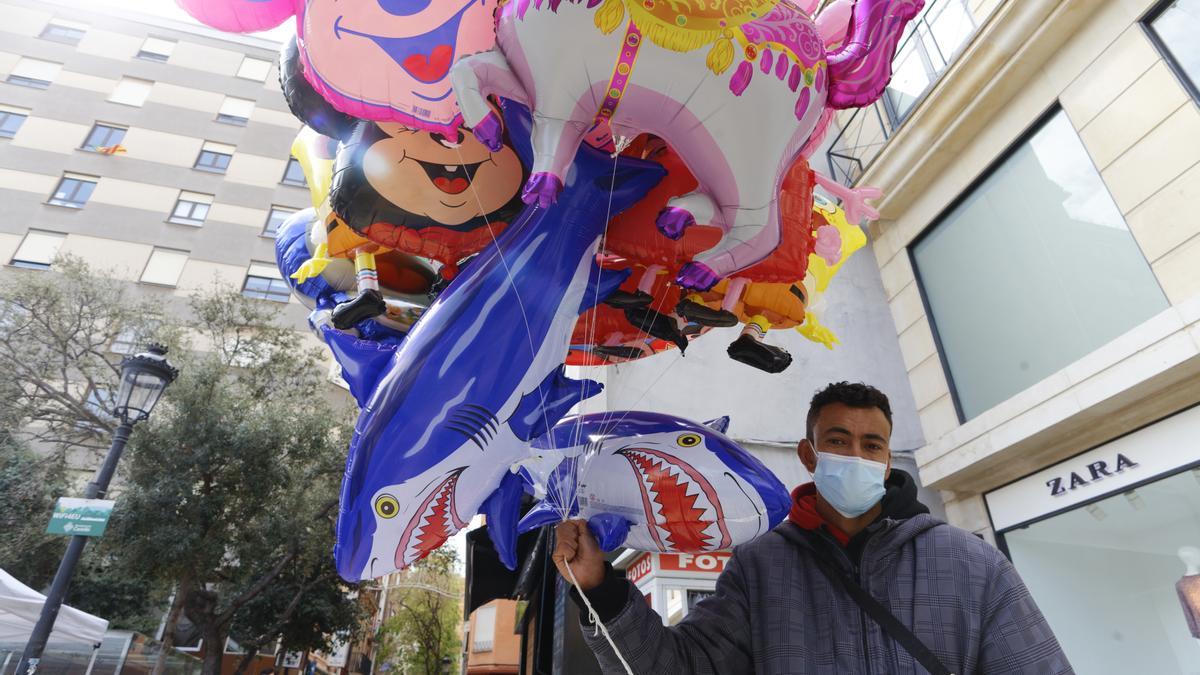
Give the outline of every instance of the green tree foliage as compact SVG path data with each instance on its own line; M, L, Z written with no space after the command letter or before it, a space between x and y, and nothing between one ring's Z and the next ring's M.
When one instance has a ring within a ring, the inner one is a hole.
M458 672L457 663L460 652L460 629L462 622L463 579L457 572L457 553L452 547L442 547L403 572L396 574L387 594L384 607L385 619L379 634L380 649L378 657L379 664L390 664L392 669L411 675L441 675L444 662L451 664L448 672Z
M331 634L355 632L361 618L357 603L332 568L333 523L352 410L325 380L320 350L304 346L300 334L278 323L279 305L245 298L235 290L214 288L184 302L146 303L122 283L102 278L77 261L59 260L54 267L62 273L14 272L0 278L0 337L0 366L14 373L14 396L0 404L0 419L40 453L60 457L79 448L106 448L113 423L89 392L117 390L120 356L110 351L116 338L143 343L149 335L171 346L170 360L181 370L151 418L134 431L116 483L117 505L105 536L89 546L71 600L126 627L152 631L170 601L166 642L184 611L206 643L205 673L217 673L226 636L252 649L272 646L282 636L288 649L328 648ZM52 498L63 491L47 477L46 487L0 493L13 502L13 514L29 513L25 540L46 552L22 558L42 580L47 572L36 561L57 565L56 544L31 535L46 525ZM0 482L27 485L36 471L50 472L51 466L6 448L0 456Z
M47 586L52 579L65 547L65 540L45 533L56 498L65 488L65 471L60 458L52 457L39 458L9 432L0 429L0 532L5 533L0 539L0 567L35 589Z
M96 275L80 260L67 257L57 260L54 274L12 271L0 277L0 369L10 381L0 385L0 421L17 437L58 453L90 451L97 456L108 447L115 421L97 405L118 388L120 357L111 351L115 342L144 344L152 334L159 341L175 342L177 323L165 322L159 305L138 297L124 283Z

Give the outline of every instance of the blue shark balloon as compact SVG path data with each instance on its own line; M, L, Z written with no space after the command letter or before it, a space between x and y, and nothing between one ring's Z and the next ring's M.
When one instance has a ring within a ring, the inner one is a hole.
M621 546L640 550L695 553L727 549L767 533L787 515L792 500L785 486L758 459L724 435L729 418L722 418L700 425L671 415L634 411L616 411L569 417L555 426L550 434L534 442L533 449L542 455L527 463L523 474L542 500L518 524L521 532L570 517L583 517L605 551ZM527 468L544 458L553 460L555 467L542 475Z
M543 435L578 402L600 391L599 383L566 379L562 366L578 314L606 298L627 276L600 270L594 259L608 217L634 204L665 174L659 165L583 148L578 154L555 208L528 207L491 248L483 250L438 298L400 344L382 344L325 328L325 336L362 408L353 436L342 486L335 552L336 568L347 581L373 578L404 568L436 549L480 511L487 515L492 539L505 564L515 568L517 506L524 491L523 480L509 468L529 455L531 442ZM518 105L505 105L505 122L514 146L525 163L532 162L529 113Z

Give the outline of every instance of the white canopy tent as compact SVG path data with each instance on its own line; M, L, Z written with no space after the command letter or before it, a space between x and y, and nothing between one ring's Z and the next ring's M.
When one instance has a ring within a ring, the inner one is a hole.
M0 568L0 643L22 643L27 642L36 624L46 598L41 594L25 585ZM53 642L85 644L95 647L102 641L108 626L108 621L71 607L64 605L60 610L50 638Z

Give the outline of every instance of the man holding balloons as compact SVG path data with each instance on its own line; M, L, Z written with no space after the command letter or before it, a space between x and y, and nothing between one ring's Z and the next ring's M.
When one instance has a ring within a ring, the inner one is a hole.
M716 594L700 602L676 627L665 627L632 584L614 575L583 520L559 524L554 559L564 578L575 577L585 597L575 599L605 626L621 657L601 635L587 627L585 634L605 672L646 673L764 674L833 673L1073 673L1056 639L1014 568L998 550L978 537L934 518L917 499L916 483L905 472L891 468L889 440L893 428L888 397L868 384L830 384L813 398L797 454L815 480L795 488L789 519L770 533L736 549L717 583Z

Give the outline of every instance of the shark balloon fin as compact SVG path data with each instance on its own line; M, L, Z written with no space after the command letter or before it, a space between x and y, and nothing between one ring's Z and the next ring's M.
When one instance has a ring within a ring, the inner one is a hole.
M364 407L377 386L379 376L388 371L387 366L395 352L398 345L391 345L357 338L325 326L322 331L326 342L342 369L342 376L349 386L351 392L360 407Z
M630 521L622 516L610 513L600 513L589 518L588 527L596 538L601 549L606 552L612 551L623 544L628 534L630 526Z
M601 383L591 380L574 380L566 377L564 367L560 365L534 390L525 394L508 422L509 426L520 440L530 441L544 434L578 403L599 393L604 388Z
M727 433L730 422L729 416L724 416L703 422L703 425L718 432L723 434Z
M481 506L481 511L486 517L488 533L502 563L510 570L515 570L517 562L517 529L520 512L520 504L524 491L524 480L520 475L510 472L505 474L497 488Z
M632 272L632 268L621 270L608 269L593 265L592 269L579 311L581 314L604 301L626 281Z
M521 519L516 528L516 531L522 534L544 526L558 523L563 521L563 517L559 510L549 502L543 500L535 506Z

